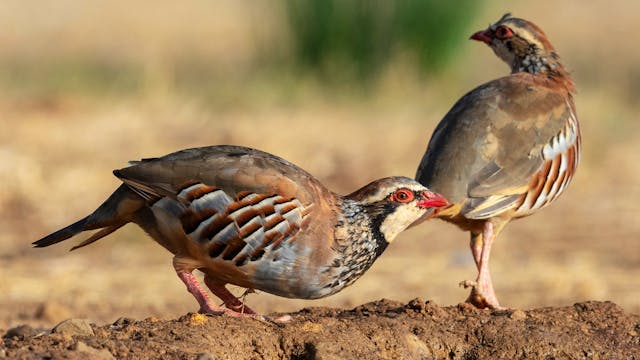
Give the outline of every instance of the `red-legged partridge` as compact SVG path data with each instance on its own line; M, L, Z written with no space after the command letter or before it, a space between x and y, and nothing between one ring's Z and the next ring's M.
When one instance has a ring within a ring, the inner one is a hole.
M162 157L134 162L128 167L113 172L124 183L93 213L73 224L35 242L35 247L45 247L62 241L84 231L101 229L73 249L87 245L113 232L129 222L137 224L161 245L174 254L173 263L177 274L199 303L201 313L258 316L225 288L225 284L233 284L250 289L257 289L284 297L312 299L328 296L351 284L363 274L396 236L418 219L447 204L444 198L411 179L404 177L390 177L377 180L346 196L340 196L328 190L315 178L300 168L276 156L256 150L237 146L213 146L179 151ZM206 286L225 303L225 309L212 302L191 272L196 269L203 271Z
M574 174L580 158L580 131L573 98L574 84L557 53L541 29L533 23L506 14L496 23L472 35L471 39L486 43L511 69L511 74L483 84L462 97L444 117L434 131L417 172L416 179L425 186L446 196L452 205L438 212L438 218L454 223L471 234L470 246L478 272L477 281L463 283L473 288L467 301L479 307L500 308L499 303L494 291L489 271L489 257L492 243L509 220L529 215L553 202L566 189Z

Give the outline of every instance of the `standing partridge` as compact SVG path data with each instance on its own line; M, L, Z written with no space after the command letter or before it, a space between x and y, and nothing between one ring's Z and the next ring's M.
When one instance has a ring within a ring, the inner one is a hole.
M416 179L425 186L446 196L452 205L438 212L438 217L455 224L471 234L470 248L479 273L475 282L467 281L462 284L473 288L467 301L479 307L500 308L499 303L494 291L489 270L489 257L492 243L509 220L529 215L549 205L566 189L574 174L580 158L580 132L573 99L574 83L555 50L541 29L529 21L512 17L507 13L496 23L472 35L471 39L484 42L511 68L511 74L491 81L476 88L462 97L443 118L434 131L417 171Z
M139 225L158 243L174 254L173 264L178 276L198 302L202 313L224 313L234 316L259 316L227 290L226 283L261 290L284 297L312 299L328 296L351 284L363 274L396 236L418 219L447 204L446 199L407 177L390 177L377 180L346 196L340 196L328 190L315 178L300 168L276 156L253 149L236 146L213 146L179 151L162 157L133 162L130 166L113 172L123 183L100 207L83 219L33 243L37 247L45 247L65 240L83 231L101 229L71 250L85 246L113 232L129 222ZM196 268L204 273L204 282L210 290L224 302L226 308L213 304L192 273Z

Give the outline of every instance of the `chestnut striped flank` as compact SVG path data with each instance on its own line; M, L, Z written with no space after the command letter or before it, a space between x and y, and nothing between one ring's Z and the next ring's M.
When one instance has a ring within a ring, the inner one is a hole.
M199 182L194 180L189 180L179 185L177 189L178 190L177 192L179 193L186 189L187 188L191 187L192 185L199 184Z
M183 196L186 201L189 202L199 199L208 194L214 191L219 190L214 187L201 184L196 184L183 190L180 194L184 194Z
M294 198L286 198L273 194L260 194L244 191L231 196L220 189L200 183L186 183L179 190L175 199L165 198L157 205L165 210L178 214L185 234L194 241L203 245L210 257L234 262L236 266L241 266L260 259L268 252L295 240L296 236L308 218L311 206L306 206Z
M568 119L564 127L542 150L542 157L544 161L539 169L532 177L524 194L502 195L495 195L487 197L469 198L460 211L467 219L485 219L511 209L515 209L514 217L521 217L529 215L537 210L545 207L560 196L571 180L579 163L580 151L580 134L577 120L573 111L567 114Z
M185 206L179 216L184 232L193 239L199 242L206 242L223 229L227 229L228 226L232 221L220 215L234 200L220 189L200 183L185 183L177 195L177 198L180 203Z
M235 199L236 201L240 201L241 200L247 196L253 194L251 191L242 191L238 193L237 192Z
M228 206L227 212L231 214L248 206L254 206L260 204L259 206L263 206L267 204L272 204L276 198L282 198L281 196L275 195L259 194L251 193L243 196ZM263 204L263 200L268 200L266 201Z
M543 148L543 159L546 160L541 169L536 173L531 182L529 188L530 190L520 197L516 210L515 216L520 217L528 215L537 210L543 208L560 196L560 195L568 185L574 175L580 159L580 151L581 139L577 119L572 110L569 114L567 123L562 131L552 139L550 143Z
M253 205L247 205L241 208L234 206L229 207L232 212L228 214L228 218L233 218L239 229L238 233L234 234L236 239L242 239L244 245L234 242L233 247L230 241L226 242L234 248L222 255L224 260L233 260L238 267L244 265L251 261L259 260L268 251L272 251L284 243L293 241L301 228L303 221L309 213L309 208L304 206L296 199L285 199L279 196L251 196L244 199L250 198Z
M233 260L238 254L247 244L241 237L231 238L227 243L227 246L222 254L222 260Z
M233 198L227 195L223 190L210 186L201 183L197 183L183 189L177 194L177 198L183 203L189 207L192 211L196 213L213 210L219 213L224 212L229 205L234 202Z
M214 209L203 209L202 211L198 212L191 211L190 209L187 209L180 218L184 232L187 234L191 234L206 220L213 217L218 212Z
M200 232L195 234L189 233L190 236L202 242L207 242L214 239L221 231L232 231L236 229L235 225L232 219L229 218L220 214L216 213L215 215L210 217L201 223L201 228Z

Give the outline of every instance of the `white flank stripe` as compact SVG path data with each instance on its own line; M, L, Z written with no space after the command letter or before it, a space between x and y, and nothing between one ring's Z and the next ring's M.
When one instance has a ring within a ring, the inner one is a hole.
M251 253L252 251L264 242L264 234L265 236L264 228L259 228L247 237L243 239L246 243L245 247L240 251L236 257L242 256L242 255Z
M245 228L247 228L257 223L258 224L262 226L264 223L261 217L257 215L252 218L252 219L242 226L241 230Z
M281 197L279 196L273 196L266 198L255 204L251 205L247 205L243 207L237 209L228 215L235 220L239 216L249 209L258 208L258 209L264 206L273 204L276 199ZM252 194L247 196L240 201L244 202L246 198L247 200L251 200L257 196L256 194Z
M528 192L523 202L519 208L518 207L517 212L521 212L525 213L529 211L530 209L529 205L530 199L531 194L529 193Z
M273 231L278 232L283 235L285 235L289 227L289 223L288 221L284 221L280 223L273 228L268 231L268 233L275 232Z
M571 176L566 176L558 192L559 194L563 192L566 187L569 183L571 179Z
M558 176L555 181L550 192L550 197L546 203L549 203L559 196L562 192L570 180L570 177L567 171L568 161L566 151L560 155L560 162L561 160ZM563 176L564 174L564 179L559 179Z
M233 222L231 222L223 229L216 234L215 235L211 240L215 243L219 243L226 244L229 239L234 238L238 236L238 232L237 225Z
M535 202L532 207L534 209L540 209L543 205L544 203L547 198L547 193L543 186L542 192L539 194Z
M199 188L203 186L204 185L200 183L196 183L198 184L195 184L183 189L178 195L178 197L184 200L186 199L186 195L191 191Z
M282 215L277 212L274 212L276 213L270 215L266 217L264 221L265 221L265 223L272 221L275 217L278 217Z
M219 213L224 213L230 203L231 204L234 200L230 197L223 191L219 189L217 189L199 198L194 200L191 204L191 208L196 212L200 212L204 209L208 209L210 208L214 209Z
M271 196L267 198L266 198L254 205L254 206L259 207L267 206L269 205L273 205L276 200L278 200L282 199L282 196L276 195L278 196Z
M235 221L238 217L242 216L245 212L249 211L253 211L252 206L250 205L248 205L237 209L227 216ZM255 214L252 218L254 218L259 215Z
M252 193L248 195L244 197L243 197L241 201L250 201L257 197L259 195L255 193Z
M544 146L543 151L543 158L547 160L550 159L552 159L554 156L554 150L551 144L548 144Z
M559 174L563 174L563 173L567 172L567 156L566 152L565 152L561 154L561 162L559 172Z
M282 209L289 206L291 204L295 205L296 208L300 206L299 205L300 203L294 199L293 200L283 203L275 205L274 208L276 213L281 213L279 214L284 215L286 214L282 213Z
M216 214L208 218L200 222L200 223L194 231L189 234L188 235L192 238L198 241L201 237L201 233L204 228L214 221L219 219L220 218L220 214Z

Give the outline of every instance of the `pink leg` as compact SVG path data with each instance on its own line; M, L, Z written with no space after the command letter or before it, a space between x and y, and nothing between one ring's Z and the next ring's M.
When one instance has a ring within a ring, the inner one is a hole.
M207 286L212 292L215 295L221 299L224 303L226 307L236 312L240 315L257 315L257 313L247 306L235 296L223 285L221 285L213 281L207 276L205 274L204 281Z
M484 225L481 250L480 254L478 254L480 247L477 243L479 242L479 237L472 237L472 242L471 247L475 262L478 268L478 276L474 285L466 283L465 286L472 285L472 290L467 301L480 308L487 307L497 309L501 308L494 290L489 269L489 262L491 247L495 238L494 227L493 223L487 221Z
M470 237L470 247L474 261L476 265L478 271L480 271L480 267L482 251L482 240L480 236L482 234L478 234L472 233Z
M195 277L191 272L184 270L177 270L176 268L176 273L186 286L188 291L195 297L198 302L200 306L199 313L222 314L228 311L228 309L223 308L214 304L202 288Z

